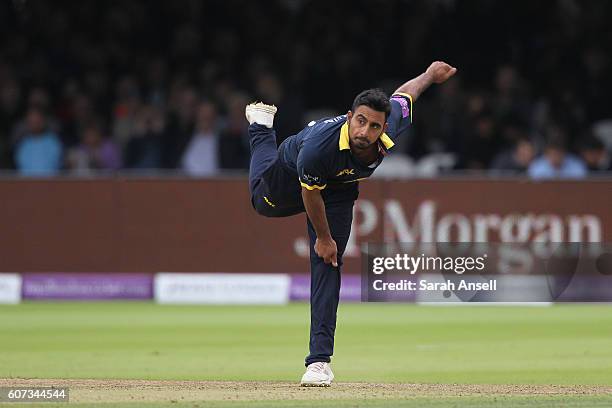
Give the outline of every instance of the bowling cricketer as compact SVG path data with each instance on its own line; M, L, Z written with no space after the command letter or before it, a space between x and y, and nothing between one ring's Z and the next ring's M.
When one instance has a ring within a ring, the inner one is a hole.
M431 84L444 82L456 73L456 68L438 60L431 64L424 73L400 86L389 98L383 91L376 89L365 90L356 96L350 110L344 115L310 122L301 132L287 138L277 149L273 120L277 110L275 106L257 103L246 106L246 117L250 124L249 129L251 155L249 181L252 205L259 214L268 217L283 217L295 215L305 211L307 215L307 227L310 241L311 287L310 299L311 315L309 353L305 360L306 371L301 380L302 386L330 386L334 376L329 365L333 352L343 253L350 235L354 203L358 196L358 182L372 175L387 154L392 152L396 139L411 125L413 104Z

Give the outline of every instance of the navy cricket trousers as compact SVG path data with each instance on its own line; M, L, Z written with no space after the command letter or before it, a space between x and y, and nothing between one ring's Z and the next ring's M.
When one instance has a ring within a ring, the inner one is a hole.
M349 238L353 214L353 205L358 194L355 186L349 189L335 191L328 188L322 191L329 228L338 248L338 267L327 264L314 251L316 233L308 217L307 224L310 246L310 259L311 281L310 304L311 315L309 353L305 360L306 365L316 362L330 362L333 354L335 332L341 280L342 258ZM252 205L259 214L269 217L281 217L294 215L305 211L301 195L301 189L296 172L285 167L278 159L275 131L259 124L252 124L249 128L251 155L249 182Z

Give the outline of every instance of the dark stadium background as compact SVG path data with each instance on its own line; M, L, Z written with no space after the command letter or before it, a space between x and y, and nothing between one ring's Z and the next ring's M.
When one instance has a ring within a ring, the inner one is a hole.
M47 123L62 143L61 170L77 173L126 169L182 169L182 158L199 123L213 128L217 143L210 146L217 161L211 168L185 170L196 175L212 175L229 170L246 170L248 159L245 128L240 106L251 100L263 100L280 106L276 121L279 141L296 132L312 118L346 112L356 92L369 87L381 87L388 91L424 70L432 60L442 59L459 68L459 74L449 84L429 90L415 107L414 128L399 149L415 161L432 153L453 152L454 162L441 171L505 169L500 153L511 150L518 140L529 139L538 153L551 138L576 154L603 149L593 136L593 126L612 116L609 103L612 5L606 1L416 1L277 1L255 2L231 1L65 1L17 0L0 4L0 169L15 169L15 151L28 130L23 121L30 108L40 108L47 116ZM103 142L113 158L96 161L86 156ZM136 125L158 121L154 132ZM599 167L609 170L609 161Z

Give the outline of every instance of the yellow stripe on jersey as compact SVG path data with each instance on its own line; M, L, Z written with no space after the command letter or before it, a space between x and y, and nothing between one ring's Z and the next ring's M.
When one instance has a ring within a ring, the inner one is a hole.
M350 183L357 182L361 181L366 180L369 178L367 177L362 177L364 178L360 178L353 180L344 181L341 183Z
M339 150L345 150L350 148L349 141L348 122L349 121L345 122L341 128L340 132L339 143Z
M264 197L263 197L266 203L272 207L276 207L276 205L271 202L265 195Z

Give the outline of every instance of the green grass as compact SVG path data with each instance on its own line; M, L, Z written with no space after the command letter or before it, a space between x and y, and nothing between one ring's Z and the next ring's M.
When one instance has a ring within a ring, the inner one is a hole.
M285 307L160 306L149 303L25 303L20 306L0 306L0 377L53 378L94 378L260 380L296 380L303 371L303 358L307 350L309 314L307 304L295 304ZM334 365L338 378L344 381L391 382L531 384L610 384L612 377L612 308L605 305L563 305L551 307L428 307L391 304L345 304L340 307Z
M307 351L309 312L308 304L295 304L285 307L160 306L150 303L27 303L16 306L0 306L0 378L80 378L279 381L297 381L303 372L303 359ZM338 381L482 384L610 385L612 381L612 307L605 305L559 305L551 307L428 307L398 304L342 304L340 309L333 365ZM612 406L612 394L605 395L529 396L418 396L401 400L382 399L317 401L316 406L353 407L597 407ZM69 403L69 407L204 407L230 408L243 406L300 407L312 406L313 401L299 399L295 401L222 401L91 404ZM60 406L46 403L45 407Z

